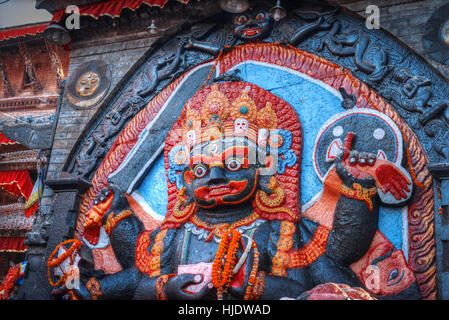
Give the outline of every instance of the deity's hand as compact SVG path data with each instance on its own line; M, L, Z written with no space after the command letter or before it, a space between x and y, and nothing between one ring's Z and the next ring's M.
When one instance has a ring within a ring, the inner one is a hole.
M110 183L109 186L102 189L101 191L94 200L94 204L93 208L86 213L85 228L91 225L100 224L100 220L103 220L101 224L105 223L109 215L113 212L117 214L129 208L129 203L126 197L122 191L117 187Z
M404 171L400 169L397 165L389 161L377 158L376 154L365 152L359 152L355 150L351 150L352 140L354 137L354 133L349 133L345 141L343 151L337 161L337 173L343 167L347 173L354 178L367 181L372 179L379 190L385 194L389 191L396 200L408 199L407 198L412 186L412 182Z
M189 293L184 290L186 287L192 284L198 284L202 282L203 276L200 274L181 274L173 277L168 280L165 289L165 293L168 300L204 300L213 299L216 295L216 290L211 283L206 285L197 293Z
M93 298L91 294L87 288L86 285L90 278L95 277L96 279L100 279L104 277L105 273L101 270L88 270L80 267L80 277L79 281L78 281L73 284L73 288L69 288L65 285L53 289L51 293L53 297L57 299L68 300L92 300Z

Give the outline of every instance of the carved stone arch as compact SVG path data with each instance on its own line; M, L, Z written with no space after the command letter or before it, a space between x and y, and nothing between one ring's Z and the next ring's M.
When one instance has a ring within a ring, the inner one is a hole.
M110 179L124 182L131 172L140 177L150 168L152 157L160 152L167 133L184 107L185 102L200 88L213 82L214 77L225 76L221 81L233 81L226 78L239 75L225 73L239 63L250 60L289 68L328 85L337 91L343 87L346 94L355 98L354 104L359 108L373 109L389 117L400 129L407 147L405 158L417 188L412 203L408 208L409 258L423 298L436 299L436 274L434 228L434 205L433 182L426 165L431 162L439 162L448 159L448 126L446 97L449 90L448 82L422 59L392 36L381 30L366 30L362 19L346 12L331 10L323 5L321 17L325 17L327 24L313 30L313 25L320 17L303 8L290 12L288 17L275 26L271 34L264 39L265 43L246 43L235 38L230 27L226 23L215 25L203 24L181 33L153 52L141 66L134 69L135 73L128 78L122 89L97 119L72 153L72 159L86 156L85 150L90 150L85 161L97 161L95 168L88 172L77 171L77 164L73 159L64 167L67 172L79 174L92 181L93 187L86 193L80 207L77 236L82 238L85 215L93 206L93 201ZM210 51L203 52L184 49L177 45L186 37L209 43L220 49L234 45L216 58ZM115 128L116 132L108 134L107 123L113 120L107 115L117 111L121 107L122 113L131 110L125 121ZM140 180L130 179L123 184L123 191L130 192ZM168 74L154 83L147 75L152 72ZM141 96L138 92L154 86L147 96ZM103 151L98 158L94 153L101 147ZM170 104L171 109L166 108L170 99L177 99ZM153 139L141 138L145 135L152 135ZM99 136L108 138L101 143ZM183 86L187 78L190 86ZM146 149L147 153L136 152Z

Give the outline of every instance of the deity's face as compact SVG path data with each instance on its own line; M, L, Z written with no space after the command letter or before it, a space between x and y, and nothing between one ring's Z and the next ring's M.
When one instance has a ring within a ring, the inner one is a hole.
M228 138L221 140L206 142L196 146L192 149L189 166L184 172L184 179L186 183L187 189L199 207L209 209L218 207L239 205L251 200L255 193L258 185L259 167L255 162L257 146L245 138Z
M242 40L248 41L246 40L262 39L268 35L271 29L271 19L269 15L265 10L261 9L253 9L240 14L235 15L233 22L234 32L235 36Z
M98 88L100 83L100 79L98 74L94 72L90 71L85 73L81 76L77 82L76 86L76 90L79 95L83 97L86 97L92 95L96 92Z

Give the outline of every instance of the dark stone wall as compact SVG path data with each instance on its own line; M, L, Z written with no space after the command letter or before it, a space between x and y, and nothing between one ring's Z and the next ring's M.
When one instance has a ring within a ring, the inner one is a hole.
M334 0L333 2L338 4L364 17L367 16L366 10L367 6L374 4L378 6L380 10L380 27L394 35L412 49L422 56L431 64L436 68L447 78L449 78L449 66L440 63L431 58L426 52L423 46L422 38L426 31L426 25L432 14L442 6L448 3L446 0L380 0L376 1L366 0Z

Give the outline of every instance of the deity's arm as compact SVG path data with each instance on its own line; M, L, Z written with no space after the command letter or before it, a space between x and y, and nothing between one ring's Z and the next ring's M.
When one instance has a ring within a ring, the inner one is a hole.
M129 268L135 266L135 250L136 242L138 237L144 229L143 223L130 210L126 213L131 215L121 220L116 223L117 219L123 213L120 213L114 217L109 216L106 220L105 224L105 228L109 234L110 242L117 260L123 269ZM116 221L109 223L112 220ZM110 228L114 228L111 231Z
M287 277L270 275L266 275L265 280L265 288L262 294L259 299L262 300L278 300L282 298L288 297L292 297L294 298L300 295L306 291L306 287L301 283L291 278Z
M105 230L109 235L109 240L115 256L122 269L121 271L112 274L89 277L85 279L86 283L77 291L78 295L85 299L115 299L132 298L134 290L139 282L142 275L135 266L135 246L137 238L144 228L142 222L129 210L125 210L116 214L110 213L103 218Z
M210 42L200 41L196 40L192 38L188 38L185 45L185 48L189 50L195 50L208 53L214 56L217 56L222 48Z

